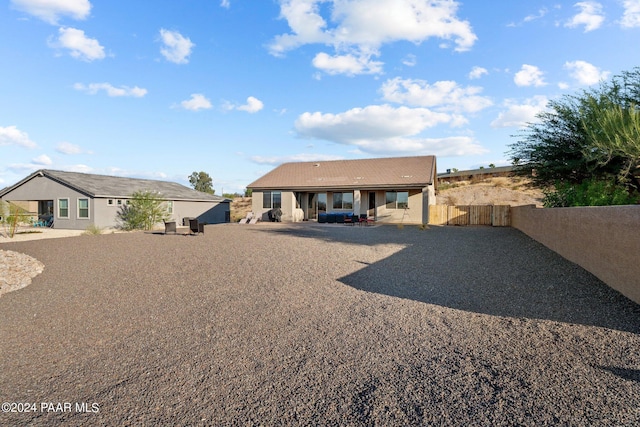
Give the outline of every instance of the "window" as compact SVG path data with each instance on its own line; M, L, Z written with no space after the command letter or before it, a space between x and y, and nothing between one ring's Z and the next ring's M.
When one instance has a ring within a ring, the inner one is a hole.
M408 192L400 192L392 191L390 192L386 192L386 209L408 209Z
M114 206L114 200L112 199L108 199L108 205L110 206Z
M69 216L69 199L58 199L58 217L61 218L68 218Z
M88 219L89 217L89 199L84 198L82 199L78 199L78 218L83 219Z
M263 192L263 208L281 208L281 192L272 192L266 191L268 192Z
M333 209L353 209L353 192L333 192Z
M173 201L167 201L167 213L169 214L173 214Z

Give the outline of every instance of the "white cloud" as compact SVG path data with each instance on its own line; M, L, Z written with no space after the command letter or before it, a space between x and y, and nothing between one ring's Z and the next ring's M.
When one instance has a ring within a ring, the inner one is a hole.
M416 65L417 63L417 58L416 56L412 54L408 54L402 61L402 64L406 66L412 67Z
M44 166L48 166L52 164L53 164L53 162L50 157L45 154L44 154L32 159L32 161L31 162L36 165Z
M86 61L92 61L98 59L103 59L105 56L104 47L95 39L90 38L85 35L84 31L78 29L67 27L61 27L59 30L59 34L58 39L54 41L50 41L50 46L57 48L62 48L70 50L70 55L75 58Z
M466 112L471 113L477 112L492 105L491 99L479 95L483 88L478 87L462 87L453 81L439 81L431 85L424 80L395 78L386 81L381 88L385 100L405 105L424 107L434 107L438 111Z
M468 75L468 78L473 80L474 79L478 79L482 77L483 75L487 75L489 71L485 68L477 66L474 66Z
M499 113L498 117L490 123L493 128L515 127L523 127L532 122L536 121L536 115L546 109L546 106L549 100L544 96L535 96L520 104L512 100L505 101L506 111Z
M640 0L624 0L623 2L624 10L623 17L621 21L621 26L624 28L631 28L640 27Z
M241 111L245 111L249 113L255 113L263 109L264 105L263 102L256 98L250 95L247 99L247 104L236 107L236 109Z
M599 83L602 80L606 80L611 73L607 71L602 71L595 66L585 61L578 60L564 63L564 68L568 70L570 76L582 85L591 85Z
M208 109L212 108L212 105L209 99L208 99L202 94L192 94L190 99L181 102L181 106L185 109L193 111L197 111L203 109Z
M604 21L605 17L602 12L602 6L600 3L593 1L586 1L573 4L581 11L565 24L566 27L573 28L580 26L584 26L584 32L588 32L600 28L600 27Z
M477 39L468 21L463 21L457 18L458 3L450 0L375 0L374 4L369 0L279 0L281 9L280 17L286 20L291 30L289 34L282 34L275 37L269 46L270 53L279 57L288 51L307 44L322 44L335 47L335 55L327 55L323 59L344 57L350 55L354 58L368 58L379 55L379 49L384 44L400 41L408 41L418 44L432 38L444 39L447 43L453 42L456 51L465 51L470 49ZM331 9L325 18L321 12L321 4L323 10ZM370 67L363 67L362 72L370 72ZM349 71L353 72L354 68L348 67Z
M286 156L253 156L250 158L254 163L271 165L275 166L283 163L294 162L324 161L333 160L343 160L342 156L308 153L302 153Z
M435 112L425 108L392 107L388 105L374 105L363 108L356 108L339 114L305 113L299 116L295 123L295 130L300 137L326 140L345 145L354 146L363 151L378 154L402 153L450 155L475 154L482 153L484 149L468 137L436 138L424 138L416 135L439 124L453 122L454 118L447 114Z
M161 54L169 61L178 64L183 64L188 63L188 59L195 45L190 39L185 37L176 31L161 29L159 34L164 45L161 49Z
M230 0L221 0L220 6L224 8L230 8Z
M378 74L382 73L382 62L372 61L370 55L361 55L357 57L351 54L330 56L327 53L321 52L314 57L312 64L317 68L331 75L344 74L351 76L359 74Z
M93 154L89 151L83 150L80 146L67 142L60 142L55 148L56 151L63 154L69 155L82 154L84 153Z
M16 126L0 127L0 146L15 145L21 146L27 148L34 148L38 145L29 139L28 135L26 132L19 130Z
M56 25L62 16L68 16L74 19L81 20L86 18L89 14L92 6L88 0L11 0L11 2L16 9L23 11L40 19L51 24Z
M122 97L126 96L133 97L143 97L147 94L147 90L136 86L132 88L127 86L115 87L109 83L92 83L88 85L85 85L81 83L74 84L74 89L85 92L92 95L97 94L101 90L105 91L109 97Z
M523 20L523 22L530 22L535 20L540 19L545 16L548 12L548 8L543 8L539 9L537 14L533 15L534 14L526 16Z
M547 85L544 81L543 75L544 73L536 66L525 64L523 64L521 70L516 73L514 77L514 81L517 86L535 86L537 87Z

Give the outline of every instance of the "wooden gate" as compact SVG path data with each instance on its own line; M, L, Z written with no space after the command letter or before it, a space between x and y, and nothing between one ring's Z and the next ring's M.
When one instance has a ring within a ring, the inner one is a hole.
M510 205L471 205L459 206L437 205L431 205L429 208L429 224L436 225L461 225L459 226L472 225L510 226Z

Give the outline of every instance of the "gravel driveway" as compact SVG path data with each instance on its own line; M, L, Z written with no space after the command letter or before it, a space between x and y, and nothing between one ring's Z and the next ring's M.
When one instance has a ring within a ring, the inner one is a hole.
M26 288L4 295L0 302L0 394L3 402L35 403L27 413L0 413L0 425L189 425L565 425L638 425L640 418L640 308L587 273L512 228L436 227L422 231L415 227L265 224L254 226L228 225L207 226L204 236L159 235L140 233L87 236L3 244L2 249L26 253L45 263L45 270Z

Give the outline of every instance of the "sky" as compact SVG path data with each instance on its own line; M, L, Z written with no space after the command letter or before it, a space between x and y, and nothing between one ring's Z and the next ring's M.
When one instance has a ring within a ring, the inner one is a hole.
M190 173L204 171L212 177L216 194L243 192L247 185L283 162L437 155L438 171L509 165L507 151L521 130L554 99L582 91L640 65L640 0L563 1L331 0L142 0L130 1L82 0L1 0L0 5L0 188L11 185L40 168L174 181L187 185Z

